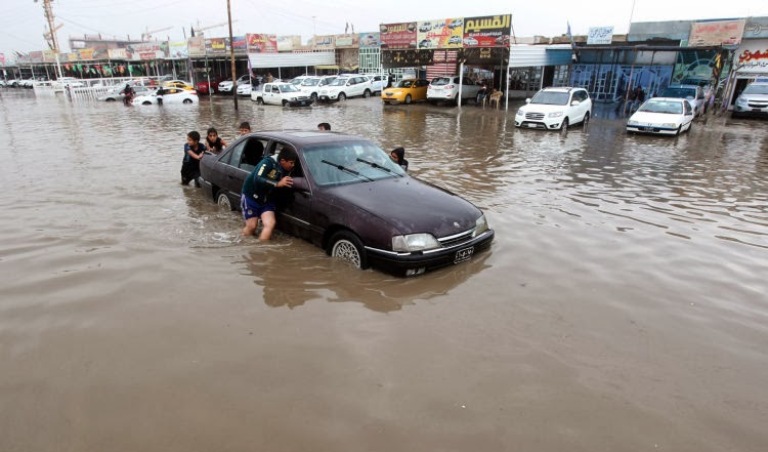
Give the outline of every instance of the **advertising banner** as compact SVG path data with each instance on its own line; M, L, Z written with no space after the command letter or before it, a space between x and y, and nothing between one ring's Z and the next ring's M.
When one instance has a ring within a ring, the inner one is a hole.
M743 38L745 39L764 38L768 38L768 17L751 17L746 20L746 24L744 29Z
M335 48L335 35L320 35L312 37L313 47L316 49L331 50Z
M86 48L84 49L78 49L77 51L78 57L80 61L88 61L93 60L94 49L90 48Z
M127 59L135 61L143 60L144 61L159 59L166 59L168 52L168 42L146 42L144 43L135 43L126 46L126 53Z
M418 22L418 30L417 34L418 44L418 48L461 48L463 37L463 19L459 18L446 19Z
M381 41L379 31L374 33L359 33L359 48L376 48L380 46Z
M247 49L248 53L277 53L277 36L273 34L247 34Z
M46 62L55 62L56 60L56 53L52 50L44 50L43 53L43 61Z
M189 50L186 41L173 41L169 43L169 55L171 59L187 59L189 56Z
M190 56L196 57L205 56L205 41L203 37L192 37L187 40L188 51Z
M29 58L30 62L35 63L42 63L43 61L43 52L41 51L32 51L30 52L29 53Z
M610 45L612 41L612 37L614 29L614 26L602 26L598 27L590 27L588 32L587 41L587 45Z
M381 58L382 65L386 68L407 67L411 67L429 65L433 64L433 50L419 49L402 49L390 50L386 49L382 51Z
M301 48L301 35L286 35L284 36L277 36L277 49L279 52L296 50Z
M495 16L484 16L465 18L464 23L464 33L463 48L484 47L509 47L510 40L511 20L511 15L499 15Z
M205 38L205 50L208 55L225 55L229 53L229 38Z
M417 48L417 26L416 22L408 22L406 23L382 24L380 26L381 48L392 49L413 49Z
M247 53L247 38L244 34L243 36L233 36L232 46L236 54L237 53Z
M745 26L745 20L733 20L696 22L692 24L689 38L688 45L693 47L704 46L737 45L741 43L741 39L743 35Z
M739 74L745 73L758 74L768 74L768 39L760 39L752 41L745 41L736 52L736 69Z

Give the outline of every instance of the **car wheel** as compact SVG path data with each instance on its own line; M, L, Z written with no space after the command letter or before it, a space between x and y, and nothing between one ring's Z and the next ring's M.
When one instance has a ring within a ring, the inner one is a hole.
M318 97L316 93L312 93L310 96L310 97L313 102L317 102Z
M114 102L117 100L113 98L107 98L106 101L109 102Z
M406 104L410 104L412 102L412 98L410 94L408 94L405 98L405 102Z
M569 126L569 121L567 117L563 120L563 121L561 125L561 130L566 130Z
M150 101L145 101L141 104L144 105L152 105L152 102Z
M346 96L345 93L341 92L343 93L339 93L338 97L338 101L344 101L346 100Z
M220 190L217 195L217 204L221 209L230 211L235 210L229 198L226 193L222 190Z
M282 106L284 107L288 106L288 101L284 100L282 102Z
M183 102L183 104L190 104L194 102L190 99L184 99Z
M371 91L366 89L363 94L363 98L369 98L371 95Z
M682 125L680 125L680 127L679 125L675 134L675 136L679 136L681 133Z
M586 112L582 122L583 124L583 128L587 129L590 119L590 113L588 112Z
M264 103L263 98L259 97L258 97L256 101L257 105L263 105Z
M330 241L330 249L329 254L333 257L352 264L355 268L364 269L368 266L366 254L361 242L359 238L353 233L349 231L340 231L333 235Z

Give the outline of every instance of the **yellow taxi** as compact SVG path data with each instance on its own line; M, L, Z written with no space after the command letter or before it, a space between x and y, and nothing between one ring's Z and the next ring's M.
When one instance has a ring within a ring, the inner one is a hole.
M189 91L196 91L195 87L189 83L182 80L170 80L162 83L163 88L178 88Z
M425 101L427 98L427 90L430 83L424 79L406 79L400 81L393 87L384 89L380 97L385 104L397 104L402 103L409 104L416 101Z

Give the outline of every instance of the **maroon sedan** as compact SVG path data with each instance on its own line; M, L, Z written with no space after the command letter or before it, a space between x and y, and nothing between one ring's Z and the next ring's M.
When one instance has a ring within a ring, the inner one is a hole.
M218 83L222 81L226 78L219 77L217 78L211 78L210 82L206 79L199 81L195 84L195 88L199 94L207 94L211 93L215 94L218 93Z
M494 237L484 215L476 206L459 196L410 176L379 147L366 139L334 132L306 131L264 131L250 134L233 143L220 155L206 154L201 163L201 184L207 197L229 210L238 206L243 182L263 155L277 154L284 146L297 150L299 159L293 171L293 188L283 189L278 198L278 229L316 244L332 256L349 262L359 269L373 266L398 275L417 275L432 269L468 261L475 253L488 249Z

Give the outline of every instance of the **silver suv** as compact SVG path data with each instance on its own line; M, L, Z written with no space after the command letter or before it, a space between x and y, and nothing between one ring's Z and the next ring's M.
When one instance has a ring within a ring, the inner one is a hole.
M768 81L757 81L748 85L737 98L734 104L732 112L732 117L746 116L750 115L757 116L768 116Z
M586 124L591 116L592 102L586 89L573 87L548 87L537 92L532 98L526 99L526 104L517 111L515 121L516 127L535 128L554 130L564 129L569 126L580 122Z

